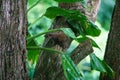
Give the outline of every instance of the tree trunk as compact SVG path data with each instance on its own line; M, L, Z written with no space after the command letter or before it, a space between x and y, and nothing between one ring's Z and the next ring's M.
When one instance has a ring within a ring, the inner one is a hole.
M115 77L114 78L110 78L106 75L102 76L104 75L101 75L100 80L120 80L120 0L116 0L116 3L112 18L112 22L110 32L109 33L107 45L105 55L105 61L110 67L111 65L111 67L115 72Z
M26 61L26 31L27 25L26 14L27 4L27 0L0 0L0 80L28 80L27 73L25 65Z

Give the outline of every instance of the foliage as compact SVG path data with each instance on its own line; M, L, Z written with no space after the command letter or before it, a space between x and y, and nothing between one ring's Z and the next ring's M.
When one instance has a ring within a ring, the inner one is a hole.
M54 1L61 2L68 2L66 3L73 2L81 2L85 0L56 0Z
M65 54L63 54L62 57L62 64L64 71L65 77L66 75L67 80L81 80L82 79L82 75L77 69L74 63L70 57L69 55Z
M94 40L89 37L90 36L94 37L99 36L101 32L99 28L91 21L87 19L87 17L80 12L75 10L67 10L57 7L49 7L53 5L52 3L57 3L54 1L63 2L76 2L80 1L82 3L85 1L81 0L57 0L53 1L49 0L46 0L46 3L50 3L50 5L44 9L47 11L40 11L43 13L39 15L41 16L37 16L36 18L28 20L30 25L29 24L28 31L29 35L27 36L27 40L28 56L28 60L32 62L30 63L32 64L37 61L38 56L40 52L40 49L45 50L51 51L55 52L56 51L48 48L47 49L43 47L42 47L44 35L48 33L60 31L60 30L62 31L68 36L80 43L84 41L89 38L90 39L93 46L100 49L100 48ZM65 75L67 80L84 80L84 76L81 74L68 54L71 54L73 50L69 51L63 52L58 51L56 52L60 52L62 57L62 64L64 72ZM105 62L101 60L93 54L90 55L91 61L91 65L92 69L98 70L98 71L107 73L111 76L114 76L114 72L112 70ZM76 37L74 32L73 32L71 28L64 28L49 30L47 29L50 27L51 23L56 16L61 16L65 17L70 25L81 35ZM39 4L44 2L44 0L38 0L38 3L34 3L36 4L33 8L37 7ZM29 3L29 5L34 5L31 3L36 2L36 0L30 0ZM31 11L32 8L28 10L28 14L30 10ZM40 25L42 21L43 22L46 22L41 24L43 25ZM34 16L36 15L34 12L32 15L34 14ZM31 67L29 67L30 65L28 65L29 69Z
M45 16L49 17L50 18L54 18L58 16L62 16L66 18L68 20L69 24L71 24L72 27L79 33L83 35L98 36L99 36L101 31L99 29L95 24L88 20L86 16L80 12L75 10L66 10L56 7L51 7L49 8L48 8L45 14Z
M97 56L96 58L95 54L92 54L90 55L91 59L91 66L92 68L102 72L109 73L108 75L111 77L114 77L115 75L114 71L103 61L101 61Z

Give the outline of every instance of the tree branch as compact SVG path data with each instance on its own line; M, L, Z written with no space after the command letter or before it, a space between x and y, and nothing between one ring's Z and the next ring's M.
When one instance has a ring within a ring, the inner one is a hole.
M93 52L93 49L89 39L83 42L84 43L79 44L77 48L72 52L71 57L75 63L76 65L83 59L91 53Z

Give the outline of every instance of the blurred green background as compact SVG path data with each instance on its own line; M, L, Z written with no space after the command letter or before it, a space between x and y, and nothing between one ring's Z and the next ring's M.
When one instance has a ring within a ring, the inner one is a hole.
M112 13L115 2L115 0L101 0L101 4L100 9L99 11L97 20L95 24L98 25L102 32L100 36L98 37L94 37L93 39L97 42L101 49L102 50L100 50L96 48L94 48L94 52L99 58L103 59L104 55L106 42L107 40L107 36L110 28L111 20ZM28 36L28 37L45 31L48 30L48 29L51 25L53 20L47 18L43 16L42 16L45 12L48 7L54 6L58 6L58 3L53 0L39 0L38 4L29 11L28 10L27 18L28 16L28 21L29 25L28 26L31 24L33 24L33 26L28 28L29 33ZM90 70L90 66L89 55L88 57L81 61L78 65L79 70L84 74L85 80L99 80L99 72L95 71L96 70L92 71ZM29 50L28 53L28 58L27 62L28 72L29 76L32 78L34 73L34 69L36 64L37 58L38 60L38 56L40 52L39 50L32 51L34 50ZM37 38L36 37L35 42L28 43L30 44L27 45L34 45L34 44L38 45L38 46L43 44L44 38L44 36L41 36ZM38 1L38 0L28 0L28 9L34 4ZM36 21L37 19L38 21L34 23L34 21Z

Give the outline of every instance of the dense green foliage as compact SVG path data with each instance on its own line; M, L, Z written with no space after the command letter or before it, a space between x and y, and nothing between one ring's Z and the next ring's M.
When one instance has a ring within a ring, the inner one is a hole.
M92 21L88 20L86 16L84 16L81 12L74 10L67 10L57 7L57 3L60 2L74 2L79 1L82 3L84 3L84 0L54 0L56 1L50 0L39 0L41 1L33 0L29 0L28 2L28 6L29 6L33 5L33 7L28 9L28 21L29 23L27 40L28 58L28 65L27 63L28 68L28 72L30 77L32 78L34 72L35 64L37 60L40 53L40 50L43 49L42 44L43 44L44 36L45 34L58 31L60 30L64 32L66 35L70 37L74 40L80 43L85 40L89 38L91 40L93 47L99 48L100 49L99 45L97 45L97 43L90 37L95 37L99 36L101 32L97 25L95 25ZM83 76L85 75L79 71L70 57L71 56L67 55L68 52L68 54L72 53L73 50L68 49L66 52L60 52L62 57L62 64L64 72L65 75L67 80L81 80L87 79ZM114 76L114 72L112 70L105 62L101 60L93 54L90 55L91 63L90 61L91 66L91 70L96 70L102 72L109 73L110 76ZM56 16L61 16L65 17L72 26L80 35L81 36L75 36L75 33L71 30L73 29L67 28L62 28L58 29L48 30L51 26L52 22ZM99 16L98 20L101 20L101 23L103 23ZM51 50L49 48L49 51L54 51L53 52L55 51L51 49ZM34 6L34 3L36 4ZM53 6L54 4L54 8Z

